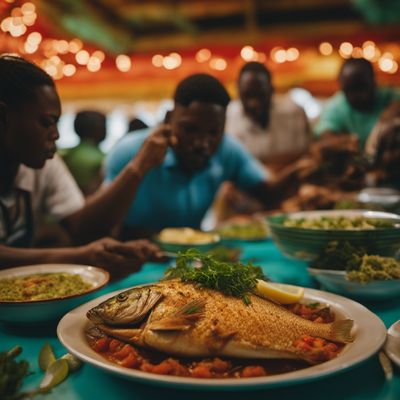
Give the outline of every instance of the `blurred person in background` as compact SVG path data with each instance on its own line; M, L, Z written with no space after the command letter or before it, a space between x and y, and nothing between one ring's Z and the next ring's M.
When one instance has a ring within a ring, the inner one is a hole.
M102 168L102 163L105 155L99 147L100 143L106 138L106 116L101 112L90 110L85 110L77 113L74 122L74 129L80 139L80 144L63 152L63 158L65 162L76 181L85 196L94 193L101 183L103 179Z
M61 112L61 104L53 81L49 75L37 66L21 58L12 56L1 56L0 61L0 268L41 263L74 263L101 266L118 275L125 269L128 273L137 271L144 262L159 257L159 249L146 241L123 243L109 237L105 237L124 216L135 192L138 183L137 172L140 167L135 160L129 163L112 184L92 196L85 202L82 194L62 160L56 153L56 141L59 136L57 125ZM81 245L73 247L53 248L31 248L38 220L41 214L50 215L62 224L74 242Z
M366 141L382 112L393 102L400 99L400 92L392 88L382 88L377 86L374 73L373 66L368 60L361 58L351 58L344 61L339 74L339 82L341 90L332 97L328 102L320 117L319 121L315 129L315 134L321 137L330 138L338 134L356 134L359 139L361 148L364 149Z
M129 121L128 126L128 132L137 131L148 128L148 125L138 118L135 117Z
M367 141L366 150L372 160L372 167L367 176L367 184L370 186L385 186L400 189L400 101L397 101L386 109L378 121Z
M244 65L240 71L237 84L238 88L239 99L233 101L228 105L225 130L235 137L261 162L270 166L279 166L286 165L296 159L306 151L311 139L309 127L306 115L303 109L297 105L286 96L281 97L275 96L270 72L263 64L256 62L249 62Z
M231 181L241 189L257 197L265 204L272 204L281 197L283 187L295 185L297 171L302 165L295 165L284 171L275 179L271 179L258 161L232 136L224 134L226 108L230 100L227 91L217 79L207 74L194 74L179 82L174 95L174 108L168 117L168 124L162 124L156 128L125 136L109 153L106 160L106 183L112 184L121 171L133 158L141 168L138 172L140 181L136 195L123 222L122 237L130 238L134 236L150 235L166 227L180 227L184 226L199 228L203 218L212 203L217 190L224 181Z
M274 91L271 74L264 64L257 62L248 62L241 68L237 83L239 99L230 102L227 112L225 131L235 137L259 160L268 167L270 172L278 171L303 155L307 150L310 143L311 137L308 121L304 110L293 102L287 95L281 97L274 95ZM262 210L263 206L259 201L239 191L232 184L225 184L218 195L215 205L215 211L217 220L223 220L237 213L250 214Z

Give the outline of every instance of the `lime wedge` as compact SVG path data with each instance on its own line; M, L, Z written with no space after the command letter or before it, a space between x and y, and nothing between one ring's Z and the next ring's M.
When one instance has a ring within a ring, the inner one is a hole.
M49 366L43 379L40 384L40 388L43 392L49 390L60 383L67 377L69 370L68 366L68 362L64 359L58 359Z
M42 371L46 371L50 365L56 361L56 357L55 356L52 348L50 344L49 343L45 343L45 344L42 348L39 354L39 358L38 362L40 367Z

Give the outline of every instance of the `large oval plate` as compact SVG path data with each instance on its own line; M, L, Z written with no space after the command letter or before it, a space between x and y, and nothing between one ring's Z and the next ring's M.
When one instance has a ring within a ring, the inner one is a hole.
M133 380L148 384L202 390L225 390L256 389L268 387L284 386L319 379L326 376L342 372L357 365L367 359L378 351L384 343L386 336L386 328L379 318L362 305L349 299L329 293L312 289L305 289L305 299L311 302L329 303L338 318L349 318L355 321L354 333L355 341L345 347L338 357L330 361L301 370L293 372L263 377L235 379L203 379L158 375L122 367L110 362L90 348L85 338L85 329L90 323L86 317L87 311L101 302L122 291L110 293L89 302L73 310L64 316L58 325L57 332L59 339L68 350L83 361L103 370Z

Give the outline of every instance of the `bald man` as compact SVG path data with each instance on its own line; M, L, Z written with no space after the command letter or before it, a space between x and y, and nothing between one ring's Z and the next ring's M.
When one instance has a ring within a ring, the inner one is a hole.
M328 102L315 129L315 133L318 137L322 135L326 136L334 134L351 133L355 134L359 137L361 148L364 148L367 139L371 131L384 109L393 102L400 99L400 93L392 88L380 88L376 86L375 76L372 64L368 60L359 58L350 58L344 62L341 68L339 76L339 82L341 90L332 97Z

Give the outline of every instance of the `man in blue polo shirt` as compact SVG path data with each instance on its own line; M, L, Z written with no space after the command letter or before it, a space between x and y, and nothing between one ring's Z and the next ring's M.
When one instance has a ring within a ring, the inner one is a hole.
M267 182L267 172L232 136L224 135L225 113L230 99L226 90L218 80L207 74L196 74L184 79L177 87L174 97L174 108L168 122L151 131L147 130L126 135L111 151L106 160L106 182L111 182L134 157L140 167L136 172L140 182L137 188L134 200L124 221L124 227L133 229L137 232L154 232L167 227L188 226L198 228L216 193L223 181L231 181L241 189L255 195L264 201L273 200L280 186L295 175L295 167L285 173L283 177L272 184Z

